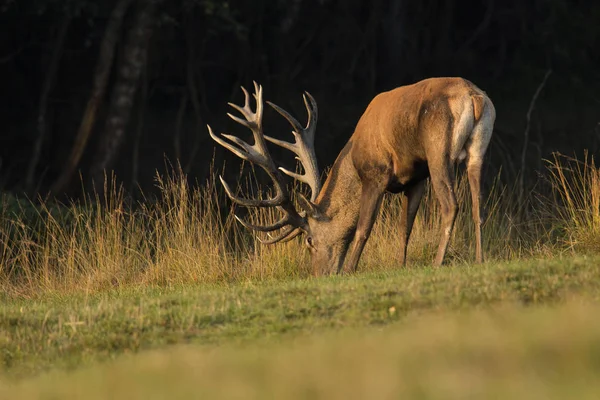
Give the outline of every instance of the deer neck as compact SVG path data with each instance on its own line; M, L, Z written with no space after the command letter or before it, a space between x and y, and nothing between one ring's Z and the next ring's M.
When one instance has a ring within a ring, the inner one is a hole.
M361 186L361 182L357 172L352 161L351 153L352 141L350 141L340 153L329 173L321 191L316 201L322 213L329 219L339 225L340 230L347 231L353 230L356 228L360 206Z

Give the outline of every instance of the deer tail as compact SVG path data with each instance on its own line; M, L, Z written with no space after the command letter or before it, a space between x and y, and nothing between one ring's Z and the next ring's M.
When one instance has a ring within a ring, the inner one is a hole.
M479 121L483 113L483 111L485 104L485 96L484 96L480 94L472 94L471 97L473 105L474 119L476 122Z

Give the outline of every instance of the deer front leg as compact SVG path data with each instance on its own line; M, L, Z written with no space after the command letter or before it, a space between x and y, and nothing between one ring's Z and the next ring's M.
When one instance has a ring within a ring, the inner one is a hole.
M369 237L382 200L384 191L374 187L363 185L361 195L359 217L352 245L350 249L350 255L347 263L349 271L356 271L358 264L360 258L365 245ZM341 264L337 272L340 273L342 269Z
M424 192L425 185L425 181L421 181L409 189L405 193L405 198L403 201L403 208L400 223L400 259L402 266L406 265L406 260L407 248L417 211Z
M442 163L440 167L431 172L431 180L433 188L437 198L440 203L442 216L442 229L441 236L436 257L434 261L434 266L441 266L445 256L452 232L457 213L457 203L454 191L453 178L452 180L453 172L449 163Z

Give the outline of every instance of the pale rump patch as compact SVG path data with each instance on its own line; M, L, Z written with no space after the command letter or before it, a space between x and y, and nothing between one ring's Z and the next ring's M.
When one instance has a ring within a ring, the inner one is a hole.
M468 101L457 102L457 106L453 110L456 121L452 135L451 161L455 163L461 163L468 157L471 162L481 161L486 150L492 135L492 131L489 127L493 126L495 118L495 110L492 103L484 97L479 95L470 96Z
M468 164L483 164L483 159L492 136L493 127L495 120L495 109L491 101L487 99L484 105L483 113L473 128L473 131L470 138L466 144L466 149L468 157Z
M474 120L470 97L468 99L468 103L463 98L455 102L456 106L451 108L456 120L452 134L452 144L450 156L452 162L461 162L466 158L465 145L467 141L470 137L473 130Z

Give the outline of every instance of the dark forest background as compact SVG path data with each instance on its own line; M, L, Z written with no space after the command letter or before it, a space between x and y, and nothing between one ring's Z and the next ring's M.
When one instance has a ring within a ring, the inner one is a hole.
M490 163L487 174L501 173L503 183L516 182L522 171L526 187L534 185L552 152L582 155L585 149L597 155L600 139L600 2L567 0L336 0L172 0L0 0L0 186L3 190L28 194L79 195L88 183L103 177L104 170L113 170L126 187L152 191L156 171L163 171L178 160L190 179L203 183L210 173L212 159L219 170L225 160L234 160L211 140L205 127L208 122L217 131L232 131L243 136L248 133L227 119L228 101L242 102L240 84L250 88L254 79L264 86L265 97L305 120L301 94L305 89L315 96L320 109L316 143L321 168L329 167L346 141L370 99L379 92L432 76L463 76L487 92L497 107L495 134L488 155ZM265 111L266 128L272 136L283 137L291 131L272 110ZM293 162L292 156L273 149L275 159L284 164ZM238 174L237 160L228 173Z

